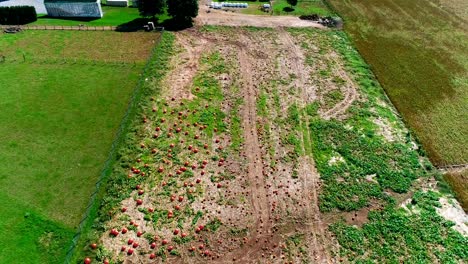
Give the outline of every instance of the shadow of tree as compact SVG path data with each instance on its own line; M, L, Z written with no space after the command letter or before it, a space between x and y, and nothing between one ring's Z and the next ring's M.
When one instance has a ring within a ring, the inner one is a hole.
M161 23L157 21L157 17L154 21L152 18L137 18L133 20L119 25L118 24L116 31L123 32L132 32L145 30L144 26L148 25L148 22L153 22L156 27L164 27L165 30L172 31L178 31L183 30L189 28L193 26L193 19L187 20L183 20L171 18L166 20Z
M178 31L183 30L189 28L193 26L193 21L190 17L190 19L178 19L171 18L171 19L166 20L162 23L158 25L165 27L164 28L167 30L172 31Z
M36 18L41 19L52 19L63 20L67 20L81 22L89 22L100 19L102 18L93 18L75 17L54 17L46 15L40 15Z
M137 18L133 20L122 24L118 25L116 31L123 32L133 32L137 31L144 30L144 26L148 24L148 22L150 22L153 20L149 18Z

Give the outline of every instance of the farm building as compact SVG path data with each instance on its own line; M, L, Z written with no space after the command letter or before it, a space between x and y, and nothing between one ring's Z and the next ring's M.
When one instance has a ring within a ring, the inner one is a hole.
M46 14L46 10L44 5L43 0L0 0L0 7L22 6L33 6L35 9L37 14Z
M45 0L44 2L48 15L52 17L71 17L92 18L101 18L103 15L100 3L100 0Z

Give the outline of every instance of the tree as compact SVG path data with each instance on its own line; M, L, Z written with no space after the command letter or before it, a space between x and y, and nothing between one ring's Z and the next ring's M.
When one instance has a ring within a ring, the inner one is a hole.
M292 7L297 5L298 1L299 0L287 0L287 2L291 7L292 9Z
M174 21L183 22L191 22L193 17L194 19L198 14L198 1L196 0L167 0L168 10L169 15L173 17Z
M153 17L153 21L157 14L161 14L164 12L165 4L165 0L139 0L138 3L138 9L141 16L146 17Z

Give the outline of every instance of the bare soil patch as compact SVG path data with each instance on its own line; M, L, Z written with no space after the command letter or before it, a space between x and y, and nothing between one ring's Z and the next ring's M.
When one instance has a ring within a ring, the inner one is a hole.
M207 6L208 1L200 1L199 14L195 20L197 25L207 25L230 26L242 26L265 27L306 27L325 28L320 24L305 20L301 20L297 17L291 16L272 16L248 15L211 9Z

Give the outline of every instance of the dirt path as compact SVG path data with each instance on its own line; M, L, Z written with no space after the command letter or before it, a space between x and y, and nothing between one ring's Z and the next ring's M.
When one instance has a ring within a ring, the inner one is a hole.
M256 124L257 117L256 112L256 101L257 93L252 78L253 69L251 67L250 59L245 49L241 49L239 56L240 67L242 75L241 77L244 81L244 97L245 101L243 109L241 111L241 116L243 121L245 145L246 147L244 150L248 163L248 177L250 182L253 183L251 187L252 198L252 202L257 223L257 230L264 232L268 231L270 217L268 200L265 189L265 183L262 176L262 153L260 147L259 138L257 133Z
M309 231L308 234L311 247L309 251L309 258L316 263L332 263L328 250L331 246L326 242L331 240L326 232L326 225L321 221L320 212L318 205L318 191L320 188L320 176L316 169L311 153L307 153L304 143L311 141L308 119L304 118L301 122L305 122L306 131L302 136L302 150L305 155L299 162L300 166L298 172L299 177L302 182L302 186L303 196L306 200L305 212L307 217L306 225ZM307 104L308 95L310 92L306 91L311 88L308 84L308 78L309 74L305 66L304 59L304 55L301 50L294 42L288 33L282 28L279 34L281 40L288 48L289 52L288 57L291 58L292 68L297 74L296 84L299 90L299 96L297 103L303 107Z
M335 72L339 77L345 81L344 94L344 99L340 102L335 105L330 109L322 113L321 112L321 117L327 120L338 117L346 112L353 102L358 99L359 95L357 91L356 86L354 82L344 70L343 72L343 67L335 68ZM337 56L331 56L332 60L334 61L335 65L339 65L339 62Z
M243 37L240 42L231 42L238 50L238 60L241 77L239 76L242 84L241 93L244 99L244 104L240 111L242 122L244 142L244 147L241 154L246 158L247 166L246 176L250 186L250 197L254 222L250 234L246 243L243 247L233 251L220 259L217 263L228 263L232 262L241 263L257 263L264 256L264 249L271 246L280 239L272 234L272 222L270 212L270 204L262 171L264 162L261 143L257 131L257 125L256 100L258 93L257 85L254 78L255 66L248 48L240 43L249 43L250 40Z
M468 164L460 164L456 165L452 165L442 166L437 166L437 169L444 173L458 173L463 171L468 170Z
M197 38L194 34L194 30L188 30L176 34L177 43L181 44L182 53L177 58L180 60L175 64L179 64L171 73L166 81L168 86L170 83L171 88L167 96L168 98L185 99L193 99L194 95L191 93L190 88L194 77L198 70L199 61L203 50L209 50L212 43L202 38Z
M297 17L289 16L270 16L252 15L248 15L217 10L210 9L207 5L208 1L200 1L199 8L199 12L198 16L195 20L197 25L209 25L232 26L244 26L267 27L305 27L326 28L323 26L315 22L305 20L301 20Z

